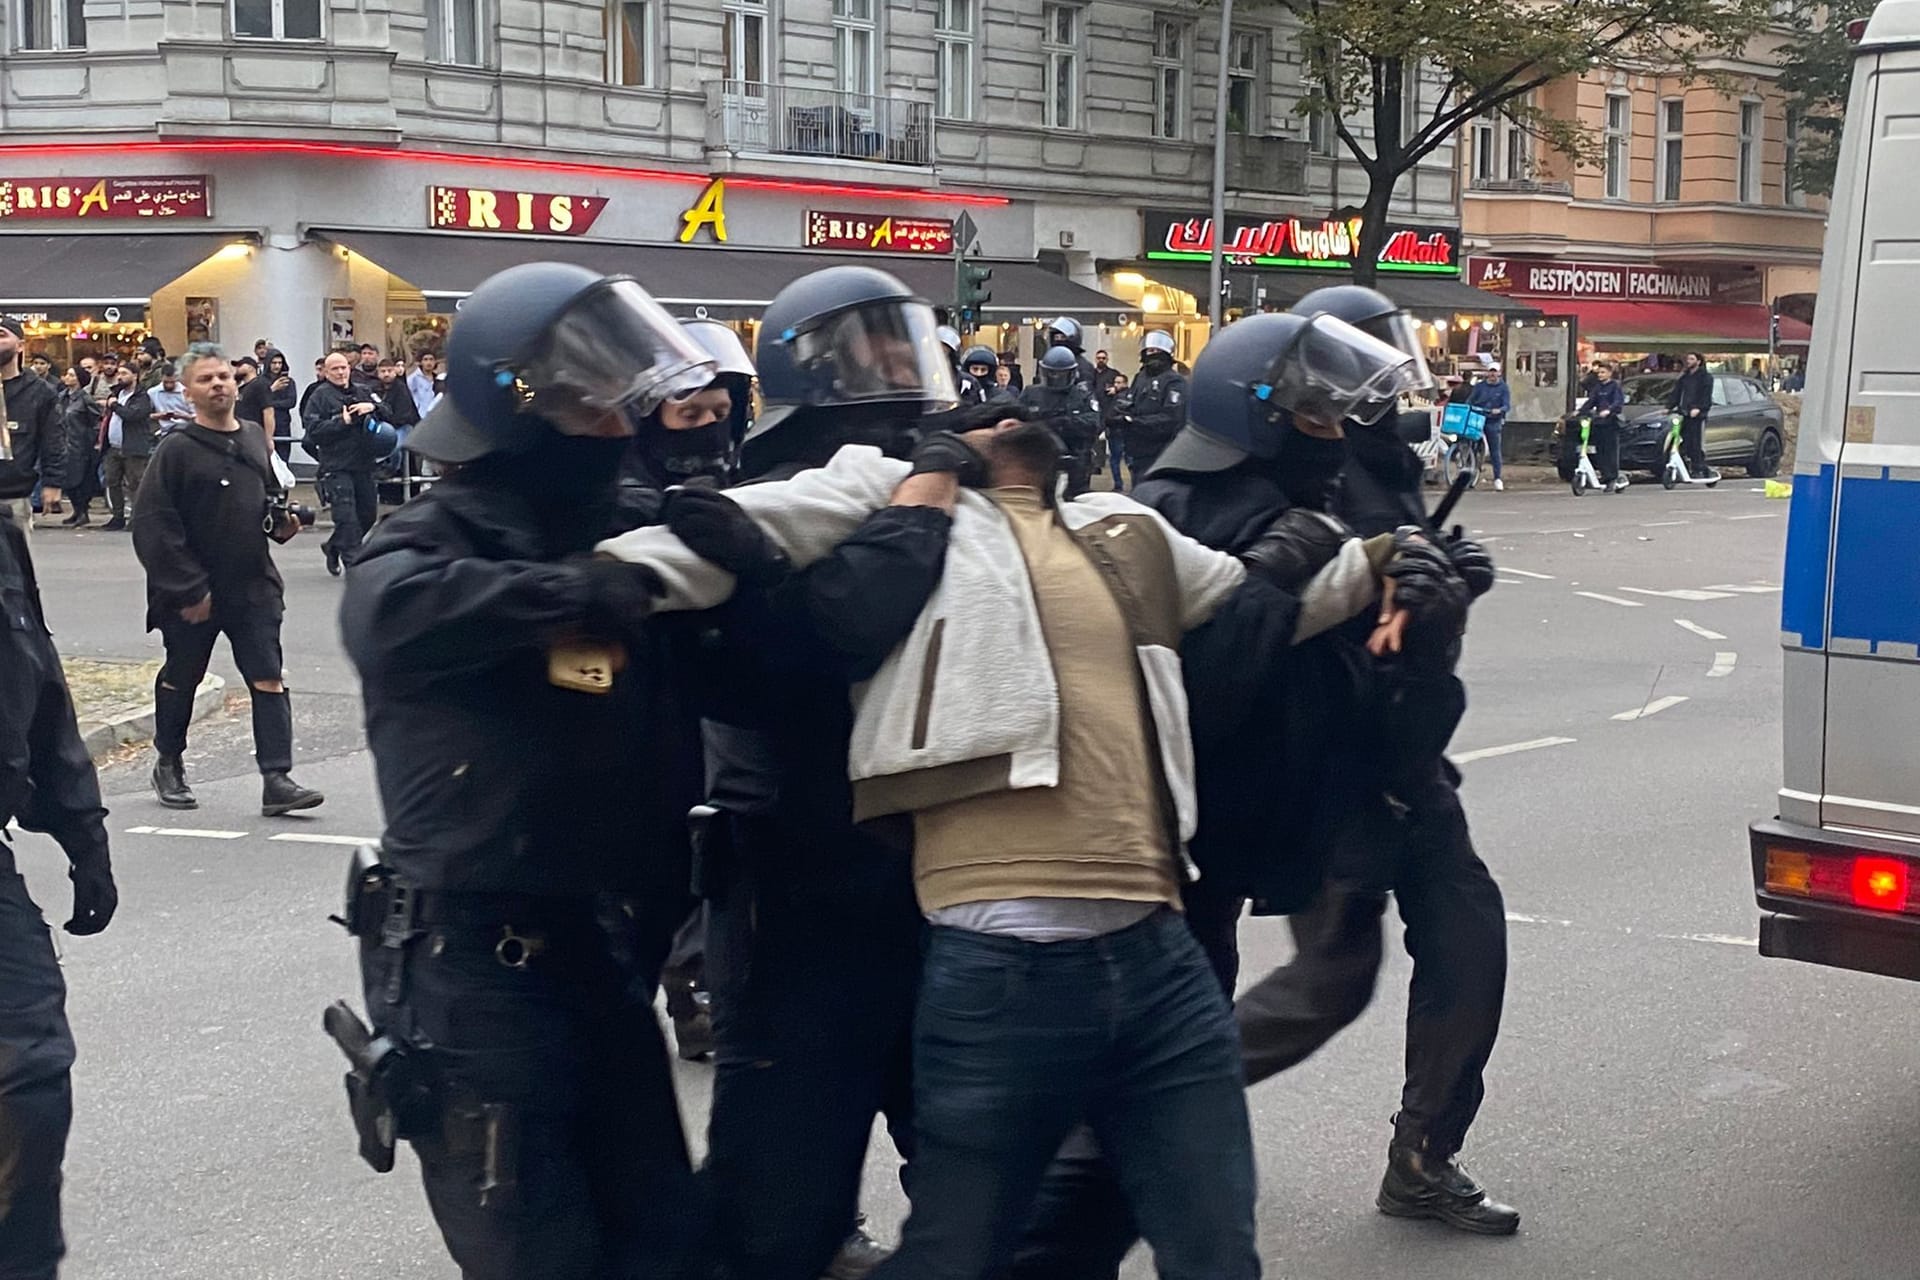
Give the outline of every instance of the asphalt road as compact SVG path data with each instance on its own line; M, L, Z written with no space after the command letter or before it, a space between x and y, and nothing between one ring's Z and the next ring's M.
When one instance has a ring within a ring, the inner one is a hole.
M1573 498L1562 489L1471 496L1460 512L1508 571L1474 615L1466 667L1473 705L1455 743L1478 844L1507 893L1512 959L1505 1029L1465 1161L1526 1216L1518 1238L1492 1241L1382 1218L1371 1208L1398 1091L1407 962L1396 953L1369 1014L1316 1058L1253 1091L1262 1181L1261 1238L1269 1276L1324 1280L1382 1276L1740 1280L1810 1276L1894 1280L1920 1276L1920 991L1907 984L1758 958L1743 824L1770 813L1779 773L1778 592L1786 506L1731 478L1720 490ZM345 937L324 919L339 897L347 849L330 841L379 831L352 672L342 658L317 545L281 549L290 589L287 646L303 779L331 796L312 818L261 820L243 713L199 726L188 762L204 806L194 815L166 815L144 792L145 759L106 769L123 913L101 937L62 941L81 1056L67 1198L72 1280L451 1276L410 1167L381 1179L357 1163L340 1093L339 1061L317 1025L323 1003L356 988ZM50 615L70 653L142 655L140 586L129 549L110 535L47 532L35 539ZM890 1233L904 1207L883 1138L873 1152L867 1197L877 1231ZM26 836L21 861L50 915L67 906L58 853ZM1284 924L1247 921L1244 971L1257 976L1290 953ZM705 1071L679 1068L692 1133L703 1128ZM139 833L170 825L198 835Z

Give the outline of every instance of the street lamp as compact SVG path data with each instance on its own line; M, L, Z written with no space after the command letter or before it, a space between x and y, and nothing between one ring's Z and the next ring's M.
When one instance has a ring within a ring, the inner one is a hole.
M1226 234L1225 192L1227 131L1226 126L1229 98L1229 65L1233 4L1233 0L1221 0L1218 41L1214 124L1212 188L1212 219L1213 233L1210 266L1209 314L1212 331L1217 333L1224 319L1222 288L1224 272L1224 245Z

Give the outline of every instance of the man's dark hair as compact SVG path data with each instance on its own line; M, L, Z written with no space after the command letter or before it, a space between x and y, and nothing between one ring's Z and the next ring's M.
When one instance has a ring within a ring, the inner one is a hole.
M373 352L377 354L378 349L374 344L367 342L363 342L357 347L357 351L361 353Z
M1032 407L1020 401L991 401L984 404L968 405L954 411L944 429L959 434L978 429L989 428L1009 419L1025 422L1036 420Z

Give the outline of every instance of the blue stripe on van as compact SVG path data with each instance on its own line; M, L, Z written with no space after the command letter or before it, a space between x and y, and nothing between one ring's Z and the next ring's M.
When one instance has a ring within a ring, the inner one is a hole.
M1848 477L1842 481L1835 546L1831 636L1838 638L1871 641L1876 647L1889 643L1920 645L1920 555L1915 554L1915 537L1920 528L1920 481L1887 479L1883 470L1879 479Z
M1825 463L1816 474L1801 473L1793 475L1783 584L1782 631L1788 637L1798 636L1798 646L1816 650L1824 647L1828 571L1834 492L1835 466Z

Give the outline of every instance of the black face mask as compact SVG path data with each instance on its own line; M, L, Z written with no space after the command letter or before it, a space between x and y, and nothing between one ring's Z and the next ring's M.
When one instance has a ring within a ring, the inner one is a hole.
M587 549L603 535L612 511L620 462L631 442L626 438L567 437L543 424L531 449L510 453L491 454L466 468L481 483L515 492L529 501L550 545L558 554Z
M683 430L669 430L654 423L641 428L641 447L648 457L664 472L678 478L706 477L723 480L730 468L731 436L729 423L724 419L702 427Z
M1151 376L1156 376L1169 370L1172 364L1171 356L1164 352L1154 351L1146 353L1141 356L1141 368Z
M1290 419L1280 428L1279 448L1275 458L1264 464L1292 505L1317 510L1326 510L1337 492L1340 474L1348 458L1348 445L1345 439L1324 439L1303 433Z

